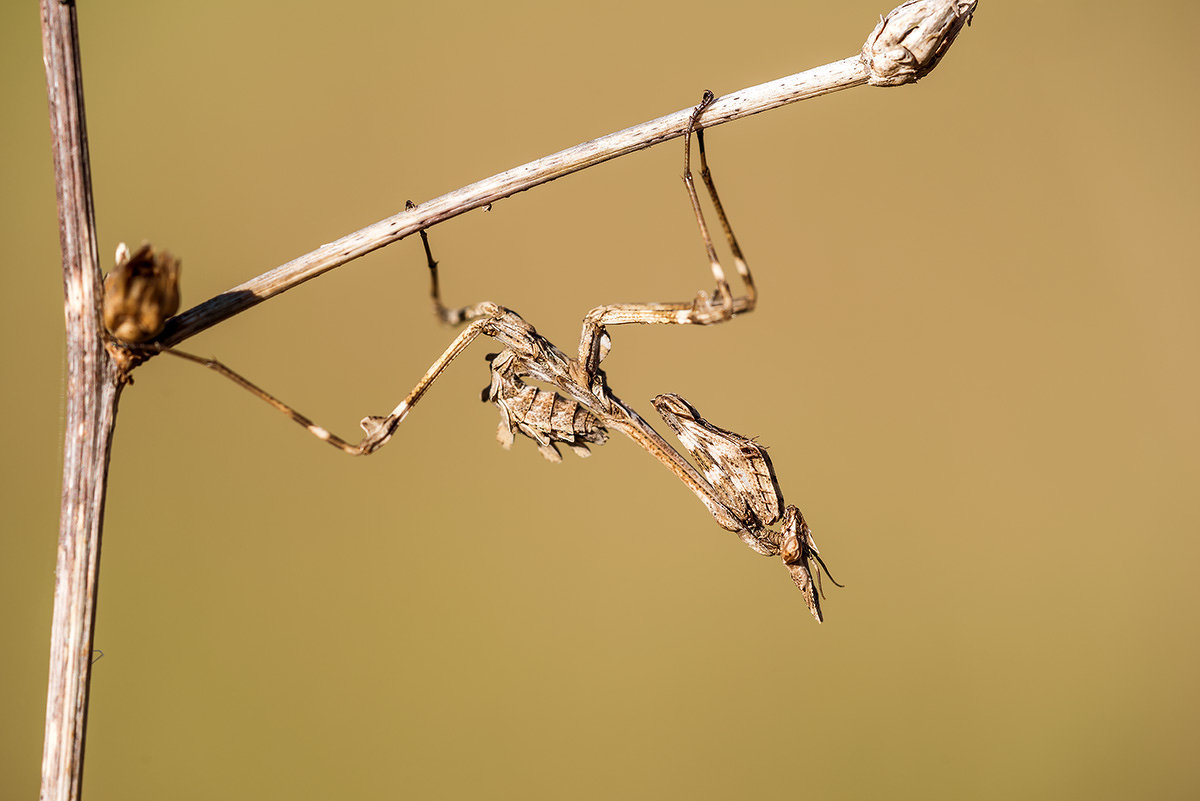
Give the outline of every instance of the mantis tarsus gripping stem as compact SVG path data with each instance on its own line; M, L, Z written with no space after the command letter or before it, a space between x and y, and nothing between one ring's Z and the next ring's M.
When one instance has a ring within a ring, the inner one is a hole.
M675 394L659 395L652 403L701 469L697 470L635 411L611 392L600 366L611 344L608 326L636 323L647 324L706 325L723 322L755 308L756 298L752 277L717 193L708 164L700 118L715 98L709 91L691 115L685 138L684 181L716 283L713 295L701 291L690 301L596 306L584 316L577 357L570 358L513 311L490 302L450 309L441 300L437 268L425 230L420 232L430 274L431 298L437 318L450 325L467 325L390 414L362 419L365 437L356 444L341 439L217 361L171 350L165 351L212 368L275 407L316 436L349 454L369 454L382 447L444 369L480 335L496 340L504 349L489 356L491 379L482 396L500 409L499 441L507 448L519 433L534 440L545 458L560 462L559 443L587 456L589 444L604 444L611 428L628 436L666 466L699 498L719 525L735 533L757 553L781 556L814 617L821 621L820 592L814 578L817 566L824 566L803 516L795 506L785 505L767 450L752 440L707 422L687 401ZM691 136L694 132L700 153L700 176L722 227L745 292L735 297L713 246L691 172ZM551 389L532 387L526 379L542 382ZM780 522L780 532L769 528Z
M711 266L717 289L718 306L724 320L733 314L753 310L756 302L756 293L752 278L718 195L708 166L703 129L694 129L699 117L707 107L715 101L713 93L706 90L702 101L693 112L688 130L684 138L684 173L683 177ZM717 257L707 225L701 209L691 170L690 134L695 130L701 163L701 177L724 231L740 277L745 285L746 297L735 301L723 270ZM699 306L705 299L703 295L696 300Z

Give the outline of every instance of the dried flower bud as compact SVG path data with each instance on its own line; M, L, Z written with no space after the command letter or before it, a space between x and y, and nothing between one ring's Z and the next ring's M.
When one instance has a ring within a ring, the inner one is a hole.
M131 255L123 242L117 249L117 266L105 277L102 312L105 326L114 337L129 344L149 341L161 331L167 319L178 311L180 261L165 251L157 252L147 242Z
M879 22L864 44L861 56L869 71L868 83L877 86L895 86L916 81L932 70L947 51L963 26L970 23L978 0L910 0L899 6Z

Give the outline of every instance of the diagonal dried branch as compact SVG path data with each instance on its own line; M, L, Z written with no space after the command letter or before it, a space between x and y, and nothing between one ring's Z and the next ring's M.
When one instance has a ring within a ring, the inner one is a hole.
M199 304L169 321L158 341L163 346L175 345L207 328L332 269L438 223L572 173L684 135L691 113L691 107L581 144L461 188L342 237ZM789 104L861 85L893 86L914 82L932 70L974 12L978 0L908 0L880 21L858 55L720 97L710 106L698 122L697 131Z

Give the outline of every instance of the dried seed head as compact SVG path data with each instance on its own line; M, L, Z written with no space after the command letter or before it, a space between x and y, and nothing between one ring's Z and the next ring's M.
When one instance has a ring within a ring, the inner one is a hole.
M880 21L867 39L862 49L861 56L869 71L868 83L877 86L894 86L914 82L930 72L945 54L964 25L969 24L977 5L977 0L909 0L896 8Z
M165 251L156 252L148 242L131 255L123 242L117 249L117 265L105 278L102 312L105 326L114 337L124 342L139 343L152 339L161 331L167 319L176 313L179 307L179 283L180 261Z

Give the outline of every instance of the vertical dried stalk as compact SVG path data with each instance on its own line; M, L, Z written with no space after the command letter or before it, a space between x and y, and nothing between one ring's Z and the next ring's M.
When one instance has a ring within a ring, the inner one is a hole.
M102 342L99 314L101 287L95 231L74 2L41 0L41 19L59 214L67 332L68 394L64 443L64 472L51 642L49 683L40 798L44 801L66 801L80 798L101 528L109 453L119 391L116 372Z

